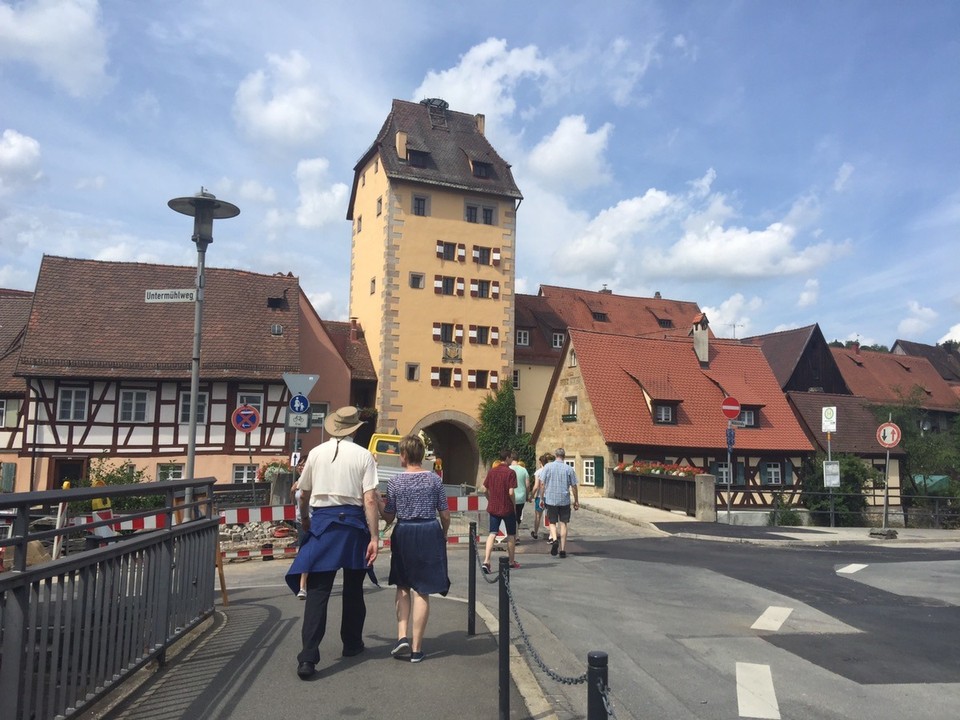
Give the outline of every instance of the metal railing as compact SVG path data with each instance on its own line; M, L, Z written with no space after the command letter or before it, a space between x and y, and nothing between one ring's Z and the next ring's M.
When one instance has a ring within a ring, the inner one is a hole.
M5 718L40 720L67 716L86 708L153 659L163 664L167 647L213 613L218 529L219 520L212 511L212 477L193 480L5 495L0 500L0 509L12 516L12 533L0 541L7 558L12 551L12 568L0 575L0 694ZM165 513L164 528L122 536L108 543L88 531L111 524L112 520L41 530L30 529L31 508L51 505L63 508L68 503L95 499L162 495L166 506L126 516L143 517ZM60 558L28 565L28 556L80 532L85 536L83 546ZM177 502L190 487L198 500L189 506ZM176 524L178 520L200 513L201 517Z
M696 517L696 481L693 477L664 474L639 474L613 472L613 490L615 499L629 500L642 504L667 510L681 510L691 517Z

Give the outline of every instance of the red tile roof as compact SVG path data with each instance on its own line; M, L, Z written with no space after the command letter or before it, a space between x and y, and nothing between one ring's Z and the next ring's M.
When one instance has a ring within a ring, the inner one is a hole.
M811 446L760 349L735 342L710 341L709 369L702 369L693 350L692 340L685 338L649 339L571 329L570 335L589 400L606 443L708 449L725 448L727 422L720 409L724 396L740 393L744 396L740 403L761 405L758 428L738 430L736 444L739 450L801 452L812 451ZM643 393L644 388L657 399L678 402L676 425L654 424Z
M898 404L909 398L915 388L919 388L919 397L921 408L954 412L960 411L956 396L948 384L932 365L927 358L881 352L843 348L831 348L839 370L852 393L877 403L888 404Z
M352 380L377 381L377 375L365 339L364 332L358 323L356 330L356 339L351 336L352 323L348 322L323 320L322 323L340 355L351 371Z
M188 378L191 372L195 306L193 302L173 303L145 302L145 290L194 288L197 268L122 262L105 262L44 256L38 277L35 298L16 373L26 376ZM266 275L230 269L206 268L201 347L201 376L208 379L279 379L283 372L298 372L300 340L299 282L293 275ZM284 331L278 337L271 332L272 325L281 325Z
M13 377L21 345L22 335L27 323L33 298L32 292L0 288L0 394L23 394L27 388L23 378Z

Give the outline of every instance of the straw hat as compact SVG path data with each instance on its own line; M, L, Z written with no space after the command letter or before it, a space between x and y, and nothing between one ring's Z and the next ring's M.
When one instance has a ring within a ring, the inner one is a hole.
M359 412L356 407L349 406L338 409L333 413L328 415L324 420L324 429L331 437L345 437L351 435L365 423L359 419Z

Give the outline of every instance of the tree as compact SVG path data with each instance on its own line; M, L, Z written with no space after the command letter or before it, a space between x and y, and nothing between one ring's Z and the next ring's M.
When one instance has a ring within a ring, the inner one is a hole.
M865 488L869 489L872 484L880 481L879 473L867 465L857 456L846 454L839 454L831 458L840 462L840 487L834 489L833 500L835 523L839 526L862 526L864 522L863 513L866 507L866 500L863 494ZM829 489L824 487L823 470L823 461L827 459L823 452L817 454L812 462L806 462L801 470L803 488L801 498L802 504L810 510L815 525L830 525L830 515L831 499Z
M535 467L535 454L528 434L517 435L516 430L516 405L512 385L505 383L494 393L486 396L480 404L480 426L477 433L477 441L482 461L488 464L499 457L501 450L506 449L516 451L527 468Z

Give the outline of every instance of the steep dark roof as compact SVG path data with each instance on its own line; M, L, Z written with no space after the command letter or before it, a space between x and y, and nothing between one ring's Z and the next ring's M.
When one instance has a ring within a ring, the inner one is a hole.
M820 393L788 392L787 397L801 421L809 438L818 450L826 452L827 447L826 434L822 432L822 411L824 407L836 407L837 430L831 434L830 444L832 453L848 453L860 456L880 456L885 454L886 449L880 446L876 438L876 431L880 423L873 411L871 404L862 397ZM891 455L899 457L905 455L901 445L890 450Z
M818 325L814 325L762 335L743 338L742 343L760 346L781 387L786 387L793 374L806 347L810 341Z
M510 166L495 150L478 128L477 116L425 104L394 99L390 112L373 144L360 159L355 167L354 182L347 214L347 219L353 219L353 208L361 170L374 155L379 155L384 172L392 179L441 186L465 192L506 197L519 201L522 196L514 180ZM423 167L416 166L397 154L396 137L398 130L407 134L407 149L425 153ZM476 177L471 168L471 160L488 164L489 172L487 177Z
M912 356L925 357L948 383L955 384L960 383L960 352L950 350L945 347L937 345L931 345L897 339L893 347L893 352L897 355L897 348L902 349L903 354Z
M349 322L321 320L323 325L342 358L351 371L352 380L376 381L377 377L362 328L358 324L356 340L351 337L352 324Z
M192 302L145 302L145 290L194 288L196 268L123 262L105 262L44 256L39 272L34 301L16 372L19 376L188 378L191 372L195 306ZM212 379L279 379L283 372L299 372L300 337L299 282L293 275L265 275L237 270L206 268L201 347L201 377ZM284 331L278 337L271 332L272 325L281 325Z
M33 298L32 292L0 288L0 394L24 393L26 388L24 379L13 377L25 327L28 319Z

